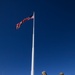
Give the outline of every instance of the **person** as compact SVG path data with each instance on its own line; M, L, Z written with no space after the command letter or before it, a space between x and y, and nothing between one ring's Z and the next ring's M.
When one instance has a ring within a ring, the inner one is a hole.
M47 75L46 71L42 71L42 75Z
M64 75L63 71L62 73L61 71L59 75Z

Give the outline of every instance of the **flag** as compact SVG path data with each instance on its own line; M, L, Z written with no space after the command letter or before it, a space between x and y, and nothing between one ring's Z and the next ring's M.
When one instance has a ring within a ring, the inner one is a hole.
M25 22L29 20L34 19L34 15L32 15L28 17L23 19L22 21L16 24L16 29L19 29L21 25Z

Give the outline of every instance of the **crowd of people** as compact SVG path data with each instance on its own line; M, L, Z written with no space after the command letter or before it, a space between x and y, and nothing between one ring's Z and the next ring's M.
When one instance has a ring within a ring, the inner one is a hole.
M47 75L46 71L44 71L43 70L42 75ZM64 75L63 71L62 73L61 71L59 75Z

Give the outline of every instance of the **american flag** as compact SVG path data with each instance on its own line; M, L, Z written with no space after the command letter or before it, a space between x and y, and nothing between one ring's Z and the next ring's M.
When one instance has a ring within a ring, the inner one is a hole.
M23 19L22 21L16 24L16 29L19 29L21 25L25 22L29 20L34 19L34 15L32 15L28 17Z

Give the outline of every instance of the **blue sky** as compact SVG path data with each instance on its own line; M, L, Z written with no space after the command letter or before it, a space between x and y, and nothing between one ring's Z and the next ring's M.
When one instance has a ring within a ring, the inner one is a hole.
M48 75L50 74L53 75L59 75L59 74L61 71L65 73L65 75L74 75L75 71L74 72L75 68L75 1L73 0L61 0L63 1L57 0L50 1L48 0L11 0L0 0L0 75L30 75L31 65L31 57L32 39L32 20L28 21L22 25L20 29L18 30L15 29L16 24L26 17L30 16L34 10L35 12L35 26L36 24L35 29L35 75L41 75L41 73L43 70L47 71Z

